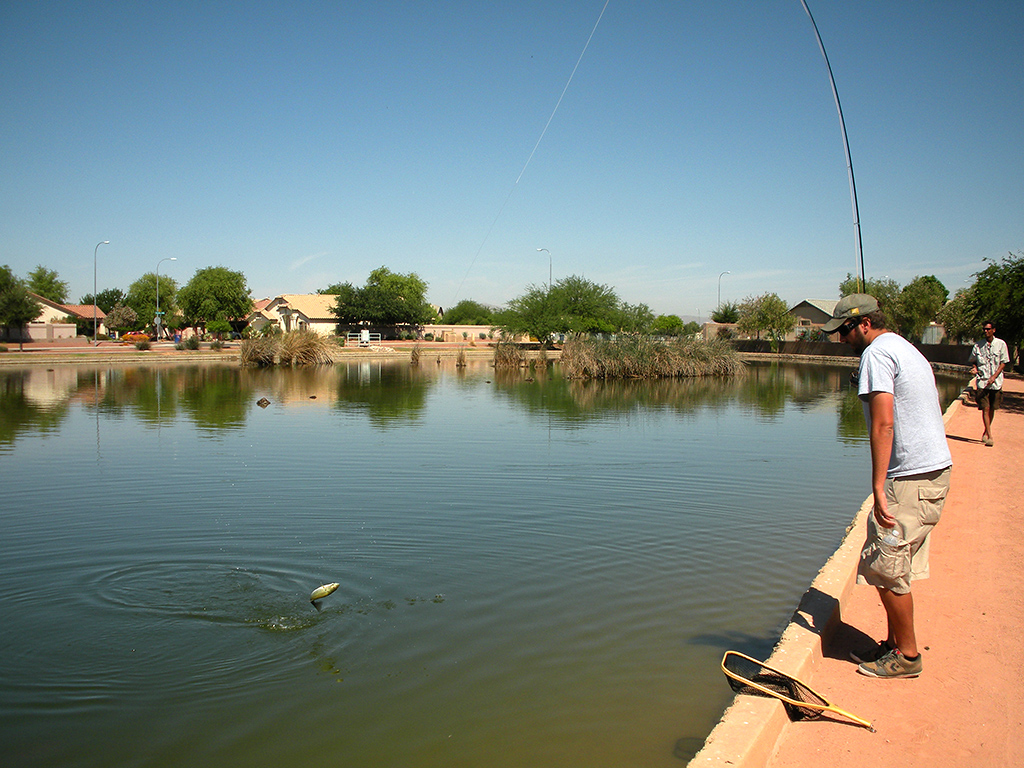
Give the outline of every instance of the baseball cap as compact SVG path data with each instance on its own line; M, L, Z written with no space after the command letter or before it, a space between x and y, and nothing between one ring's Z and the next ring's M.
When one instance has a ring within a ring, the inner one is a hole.
M832 318L821 327L826 334L834 333L846 320L879 310L879 304L875 298L867 294L850 294L839 301L834 309Z

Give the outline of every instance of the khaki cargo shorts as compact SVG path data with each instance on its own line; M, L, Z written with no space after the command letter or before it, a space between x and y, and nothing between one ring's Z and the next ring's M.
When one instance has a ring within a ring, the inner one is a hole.
M869 515L867 539L861 553L857 580L859 584L868 584L900 594L910 593L910 581L929 577L929 535L939 519L949 489L950 468L928 473L886 480L886 495L889 511L898 521L894 529L881 528L876 522L873 514Z

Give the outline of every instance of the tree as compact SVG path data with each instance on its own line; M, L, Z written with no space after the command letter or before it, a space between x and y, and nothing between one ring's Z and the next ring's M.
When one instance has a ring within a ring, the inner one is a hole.
M624 327L626 321L640 320L650 325L646 318L654 315L644 304L633 307L621 303L613 289L578 276L569 276L549 288L531 285L525 294L512 300L495 320L506 336L527 334L536 338L544 345L550 344L553 335L560 333L612 333L622 330L632 331Z
M104 324L109 330L120 331L126 331L135 330L140 328L139 317L136 311L130 306L123 305L119 303L107 314Z
M123 303L126 296L124 292L117 288L110 288L99 292L98 297L94 298L92 294L87 294L81 297L80 303L84 305L95 305L105 313L109 313L118 303Z
M28 290L51 301L62 304L66 303L69 290L68 284L60 279L57 272L46 268L42 265L38 265L35 269L28 274Z
M976 318L983 321L988 320L995 324L998 336L1010 345L1011 366L1024 341L1024 251L1018 251L1016 256L1011 252L999 262L987 259L989 266L975 274L976 280L971 290L971 307Z
M619 298L611 287L598 284L576 275L572 275L557 282L551 287L550 294L556 310L562 315L562 328L558 330L579 333L613 333L621 329L622 313Z
M191 326L201 326L212 320L227 320L244 318L252 310L252 303L243 273L222 267L208 267L197 271L187 284L177 292L177 303L184 316L185 321ZM163 299L161 290L161 307L163 307Z
M364 288L356 288L349 283L335 284L324 291L338 296L334 311L340 323L346 325L366 324L380 326L419 325L430 321L434 316L434 310L426 301L427 283L414 273L405 275L394 273L382 266L371 273Z
M495 311L488 307L478 302L466 299L459 302L444 313L443 319L445 323L473 325L491 325L494 320Z
M623 302L619 311L620 317L618 322L619 328L622 332L638 334L647 334L651 333L655 320L655 316L648 306L644 304L630 305Z
M31 297L26 286L12 271L9 266L5 265L0 268L0 324L9 335L12 328L20 329L39 316L41 308L37 301ZM19 343L21 338L19 334Z
M545 345L549 345L553 335L566 330L561 313L557 310L550 291L546 287L531 285L524 294L510 301L507 306L496 318L497 325L501 330L504 337L513 338L520 335L532 336Z
M966 338L971 338L978 325L973 306L972 288L962 288L957 291L956 295L939 310L936 319L945 329L947 338L959 344Z
M740 306L740 316L738 322L738 329L745 333L756 333L759 339L762 331L767 334L773 352L778 352L779 344L795 325L796 319L789 311L787 304L776 293L766 293L759 296L746 298Z
M903 288L900 294L897 315L893 318L901 335L913 341L920 341L925 330L945 304L948 294L946 287L934 276L917 277Z
M848 273L846 279L839 284L839 295L842 297L856 293L866 293L874 297L887 318L895 323L900 314L900 304L901 288L896 281L886 277L878 279L874 278L867 279L864 290L860 290L860 282L858 277Z
M679 316L672 314L660 315L655 318L652 327L652 334L664 336L676 336L681 335L684 331L684 325L682 320Z
M143 326L152 323L156 313L157 291L157 275L154 271L145 274L130 285L124 303L134 309ZM159 308L164 317L174 315L177 309L176 298L178 287L174 279L166 275L159 275Z
M730 324L738 322L740 314L740 309L738 303L725 302L711 313L711 318L715 323Z

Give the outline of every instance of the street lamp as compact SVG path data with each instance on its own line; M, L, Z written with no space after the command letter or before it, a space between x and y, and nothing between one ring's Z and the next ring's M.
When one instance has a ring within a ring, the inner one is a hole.
M160 321L159 298L159 268L161 263L167 260L176 261L176 257L167 257L160 260L159 259L156 270L156 311L154 323L156 327L156 340L159 340L160 336L160 328L162 324Z
M545 248L538 248L537 251L540 252L547 252L549 256L549 278L548 289L550 292L552 281L552 267L551 254L549 250Z
M109 241L103 241L98 243L94 249L94 292L93 296L94 302L94 345L98 345L97 332L97 255L98 247L103 244L109 244Z
M721 308L721 278L726 274L731 274L731 271L724 271L719 275L718 282L718 304L717 306L720 311Z

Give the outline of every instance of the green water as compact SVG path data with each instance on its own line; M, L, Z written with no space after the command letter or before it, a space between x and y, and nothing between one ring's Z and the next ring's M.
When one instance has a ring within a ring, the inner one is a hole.
M231 366L0 368L0 461L4 506L0 519L0 734L6 766L39 766L679 766L698 746L732 696L716 665L725 648L767 654L803 592L867 494L867 453L860 405L846 389L848 368L761 366L732 381L567 382L556 371L498 375L483 362L463 369L368 361L313 371L245 371ZM342 584L317 613L308 601L309 591L326 581Z

